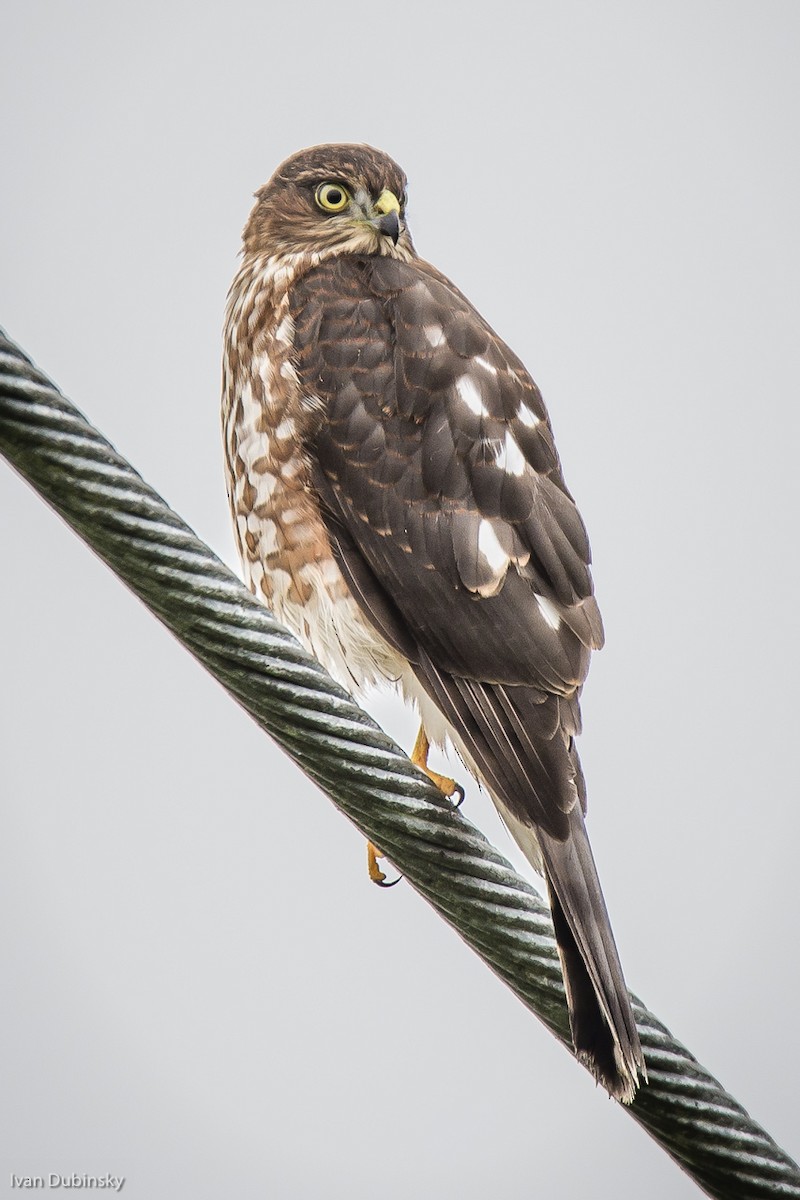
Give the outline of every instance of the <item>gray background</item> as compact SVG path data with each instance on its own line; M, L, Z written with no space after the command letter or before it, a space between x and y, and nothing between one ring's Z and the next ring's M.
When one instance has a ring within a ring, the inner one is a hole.
M221 314L252 192L296 148L326 140L366 140L391 152L410 174L412 226L419 251L452 276L528 364L549 402L568 479L590 528L608 640L585 691L584 763L589 784L591 832L629 983L788 1150L800 1153L796 838L798 326L798 52L800 9L796 3L613 3L305 5L137 3L12 3L4 11L1 322L207 541L235 566L221 470L218 395ZM4 582L0 594L2 673L2 1190L13 1173L125 1173L125 1194L144 1197L366 1197L693 1196L697 1191L406 885L384 894L367 883L362 839L23 483L4 467L0 472ZM487 800L470 787L466 811L519 863ZM373 710L408 745L414 723L384 697Z

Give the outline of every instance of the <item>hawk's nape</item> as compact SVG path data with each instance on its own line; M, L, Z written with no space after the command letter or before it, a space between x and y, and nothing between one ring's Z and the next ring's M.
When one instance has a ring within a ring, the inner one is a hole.
M584 822L585 786L574 740L580 731L580 694L592 650L603 644L602 622L593 594L588 538L564 479L542 397L524 367L449 280L416 256L404 222L402 172L380 152L358 147L319 147L290 159L261 193L245 236L245 262L232 290L227 330L226 431L232 500L242 554L251 584L343 681L357 687L383 676L397 681L406 697L419 703L429 736L449 736L471 771L485 784L510 830L548 884L576 1051L613 1096L629 1103L646 1069ZM399 216L390 238L382 231L380 213L387 208Z

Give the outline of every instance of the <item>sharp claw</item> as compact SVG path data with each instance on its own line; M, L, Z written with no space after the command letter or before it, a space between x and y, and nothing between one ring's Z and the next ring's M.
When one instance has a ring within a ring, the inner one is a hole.
M401 874L396 879L389 881L387 880L385 875L381 872L380 873L381 878L375 877L373 878L373 882L378 886L382 888L390 888L402 881L403 877Z
M381 870L378 864L378 859L385 857L381 851L372 843L368 841L367 846L368 870L370 880L378 886L384 888L394 887L404 877L400 875L394 881L387 881L386 876Z
M461 784L450 778L431 771L426 768L422 768L425 772L446 798L452 800L454 808L459 808L465 797L465 791Z

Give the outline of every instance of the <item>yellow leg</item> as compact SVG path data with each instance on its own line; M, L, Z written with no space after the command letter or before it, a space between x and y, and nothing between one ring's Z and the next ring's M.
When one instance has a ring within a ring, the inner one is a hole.
M454 779L442 775L430 769L427 764L430 745L424 726L420 724L419 731L410 757L412 762L422 770L445 796L449 798L457 794L456 808L460 805L464 798L464 790Z
M451 778L442 775L428 768L427 763L430 746L423 724L421 724L410 758L432 781L446 797L458 796L456 807L464 800L464 789ZM401 877L390 882L386 882L386 876L377 862L386 856L372 843L367 841L367 856L369 879L380 887L390 887L397 883Z

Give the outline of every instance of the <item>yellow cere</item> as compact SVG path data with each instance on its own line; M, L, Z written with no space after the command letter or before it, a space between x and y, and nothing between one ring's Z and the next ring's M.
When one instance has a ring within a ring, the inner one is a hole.
M399 213L401 208L399 201L392 191L388 190L384 190L378 198L375 204L375 211L382 215L387 215L392 212Z
M350 195L343 185L336 183L323 183L316 189L315 198L319 207L328 212L335 213L343 211L348 205L350 201Z

